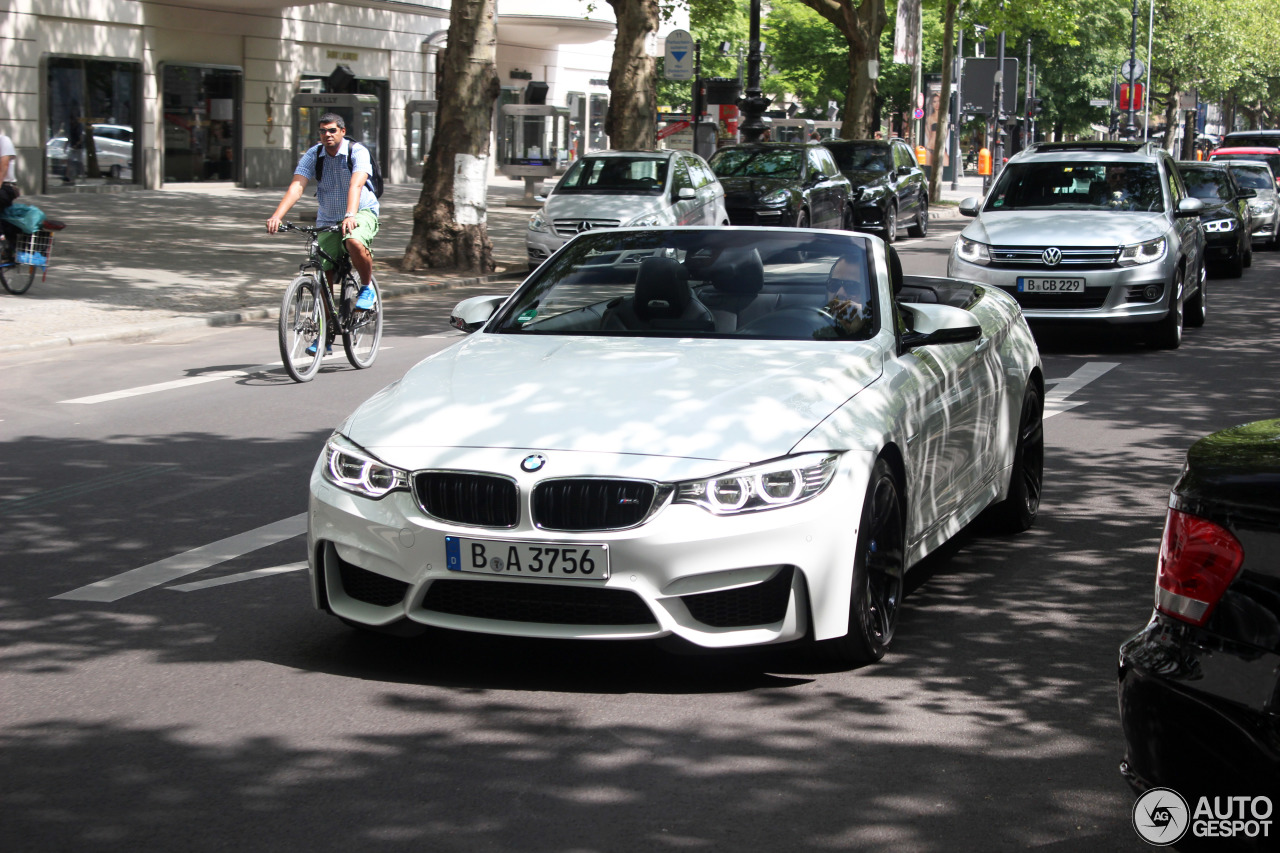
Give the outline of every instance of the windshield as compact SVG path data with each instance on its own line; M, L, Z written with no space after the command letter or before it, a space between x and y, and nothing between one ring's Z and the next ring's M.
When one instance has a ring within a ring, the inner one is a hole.
M1268 164L1275 175L1280 176L1280 158L1280 154L1266 154L1232 153L1234 154L1216 155L1210 155L1210 161L1223 160L1250 160L1263 162ZM1280 177L1276 179L1280 182Z
M510 334L600 335L620 337L751 338L783 340L859 340L871 338L879 328L875 281L868 257L868 240L865 236L793 232L780 234L754 229L652 229L587 233L579 236L537 271L516 293L488 331Z
M777 148L772 149L756 148L730 148L721 150L712 157L710 164L714 173L719 177L774 177L797 178L801 177L802 153L799 149Z
M643 195L660 195L665 187L669 160L665 157L659 158L639 156L635 157L585 157L575 161L554 189L554 194L590 193Z
M1195 198L1214 203L1230 200L1234 194L1232 190L1227 170L1211 169L1182 169L1182 177L1190 196Z
M1251 167L1231 166L1230 170L1240 186L1255 189L1274 189L1275 185L1269 169L1262 167Z
M1161 183L1157 166L1151 163L1133 162L1108 163L1104 162L1076 163L1061 161L1050 162L1011 163L1004 169L984 208L989 211L1040 209L1061 209L1133 211L1164 211Z
M892 154L888 146L871 144L864 145L828 144L827 146L835 158L841 171L864 171L887 172L893 169Z

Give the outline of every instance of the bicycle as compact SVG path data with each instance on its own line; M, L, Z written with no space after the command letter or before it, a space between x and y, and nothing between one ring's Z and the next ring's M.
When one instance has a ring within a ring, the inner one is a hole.
M66 224L46 219L36 232L19 234L12 248L7 238L3 238L3 247L0 251L0 286L13 295L23 295L33 284L37 271L41 272L41 280L46 279L53 243L53 232L64 229ZM10 256L9 248L13 250Z
M319 247L319 235L327 232L340 234L343 226L314 227L302 226L286 221L280 225L280 232L295 231L305 234L309 240L308 259L299 266L299 274L288 286L283 297L279 321L279 348L285 368L294 381L309 382L317 372L336 334L341 333L347 360L357 369L365 369L372 365L377 355L383 328L382 298L375 279L369 282L375 293L374 306L368 309L358 309L355 304L362 285L346 253L336 260ZM341 283L341 295L336 303L321 262L326 261L334 265L334 280Z

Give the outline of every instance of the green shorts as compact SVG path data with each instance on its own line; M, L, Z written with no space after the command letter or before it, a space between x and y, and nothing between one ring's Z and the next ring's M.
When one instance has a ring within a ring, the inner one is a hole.
M370 210L363 209L356 212L356 226L351 233L345 236L337 233L324 233L319 236L319 247L331 257L338 258L345 254L344 240L353 239L357 240L365 246L371 249L371 243L379 229L379 218ZM333 269L333 265L322 260L325 270Z

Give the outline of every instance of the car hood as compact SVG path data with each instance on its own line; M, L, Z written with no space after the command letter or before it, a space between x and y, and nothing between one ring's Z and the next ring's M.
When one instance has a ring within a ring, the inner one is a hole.
M778 189L797 189L798 181L794 178L736 177L718 178L725 189L726 200L757 198Z
M1042 246L1051 245L1088 246L1113 246L1140 242L1162 236L1170 226L1164 213L1061 210L1016 210L1012 211L982 211L977 219L964 229L963 237L983 243L1004 246Z
M1210 203L1205 200L1205 205L1200 214L1200 219L1211 220L1234 217L1236 211L1226 203Z
M622 226L641 216L670 210L666 195L619 195L586 193L561 195L552 193L544 203L544 215L548 220L567 219L617 219Z
M818 424L880 375L883 361L874 342L826 342L694 340L479 334L418 364L402 378L362 405L340 429L345 435L389 463L411 469L444 464L461 449L510 448L704 459L743 464L785 455Z
M881 171L859 170L849 170L841 172L851 183L854 188L865 187L872 188L888 184L891 173Z

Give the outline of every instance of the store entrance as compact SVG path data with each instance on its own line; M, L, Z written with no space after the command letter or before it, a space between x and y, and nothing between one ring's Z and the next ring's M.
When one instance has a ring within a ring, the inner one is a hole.
M163 182L240 181L241 129L240 107L243 75L241 69L167 64L162 69L163 101Z

